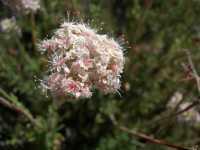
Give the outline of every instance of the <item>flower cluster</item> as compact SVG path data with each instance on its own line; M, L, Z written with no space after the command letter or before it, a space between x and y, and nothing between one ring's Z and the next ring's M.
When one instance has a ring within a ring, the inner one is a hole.
M35 12L40 8L39 0L21 0L22 6L23 6L25 10L27 10Z
M112 39L105 35L96 34L97 32L84 24L80 24L71 22L64 22L59 29L57 29L52 37L43 41L39 45L39 49L44 52L47 52L49 56L50 68L49 75L45 81L44 87L52 92L57 95L62 96L66 96L71 95L76 98L85 97L91 97L92 95L91 89L95 88L105 93L116 92L120 87L120 75L123 71L124 59L122 48L116 41Z
M17 26L16 20L13 16L12 18L6 18L0 21L0 31L8 33L10 32L14 32L13 31L19 34L21 34L21 30L18 25Z
M36 12L40 7L40 1L38 0L0 0L11 9L14 11L24 13Z

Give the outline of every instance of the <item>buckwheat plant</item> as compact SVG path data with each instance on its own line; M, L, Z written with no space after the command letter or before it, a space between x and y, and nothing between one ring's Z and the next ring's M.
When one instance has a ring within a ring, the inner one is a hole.
M113 39L108 37L107 35L101 35L87 25L71 22L64 22L55 32L51 38L43 40L39 45L39 50L48 54L50 63L49 68L49 74L47 78L42 82L43 88L49 90L54 94L58 96L65 97L71 96L77 99L80 98L88 98L92 96L92 89L97 89L104 93L108 93L117 92L120 87L120 75L123 71L124 59L122 47Z

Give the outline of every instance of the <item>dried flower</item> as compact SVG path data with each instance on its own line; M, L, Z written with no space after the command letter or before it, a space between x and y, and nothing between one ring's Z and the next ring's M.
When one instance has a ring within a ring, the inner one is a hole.
M198 124L200 123L200 114L194 107L192 108L191 108L187 111L186 111L180 115L178 117L179 120L182 121L190 123L193 125ZM192 104L193 103L187 102L185 102L180 105L180 110L183 110Z
M116 41L112 39L105 35L96 34L97 32L84 24L64 22L59 29L56 30L54 34L51 38L43 41L39 45L39 49L43 52L47 52L49 55L50 69L48 78L44 81L45 83L44 88L48 89L55 94L61 96L66 96L71 95L77 98L84 97L91 97L92 95L91 89L95 88L105 93L116 92L120 87L120 75L123 71L124 59L122 48Z
M167 105L168 108L172 108L173 109L174 108L180 103L183 98L183 94L182 93L177 91L177 92L174 93L174 94L169 101Z
M200 122L200 114L195 107L191 107L191 108L185 111L177 116L177 119L182 122L185 122L192 125L198 125ZM168 108L171 109L178 109L175 111L179 112L184 110L193 104L190 102L185 102L183 101L182 103L183 95L183 94L179 92L175 92L175 93L172 97L167 105Z
M16 12L25 13L36 12L39 8L40 10L40 0L0 0L12 10Z

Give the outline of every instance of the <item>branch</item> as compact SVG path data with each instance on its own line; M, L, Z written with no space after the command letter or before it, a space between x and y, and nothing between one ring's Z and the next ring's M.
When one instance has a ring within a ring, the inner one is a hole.
M25 116L33 125L38 126L38 124L34 118L29 112L25 111L24 110L19 108L15 105L11 103L7 100L2 97L0 97L0 104L1 104L6 107L10 108L10 109L15 111L16 112L21 114Z
M200 94L200 78L196 70L193 62L192 59L190 52L187 50L186 49L186 53L188 57L188 61L190 66L191 71L191 75L195 78L197 86L198 91Z
M33 48L35 51L36 45L36 30L35 17L33 12L32 12L30 17L31 21L31 28L32 32L31 30L32 34L32 42Z
M195 101L189 105L185 108L179 111L173 115L173 117L181 114L185 112L190 110L190 109L194 107L200 103L199 101ZM169 115L169 117L170 117L170 116ZM171 117L172 117L172 116L171 115Z
M160 121L175 117L183 113L188 111L197 105L200 104L200 102L196 100L197 101L195 101L183 109L178 111L173 114L171 114L162 118L156 120L156 121Z
M181 146L180 145L172 144L164 140L158 139L156 139L143 133L137 132L133 130L128 129L127 127L121 126L119 125L114 117L115 116L110 116L110 118L112 122L118 129L131 135L137 137L150 143L153 143L154 144L166 146L177 150L192 150L192 149Z

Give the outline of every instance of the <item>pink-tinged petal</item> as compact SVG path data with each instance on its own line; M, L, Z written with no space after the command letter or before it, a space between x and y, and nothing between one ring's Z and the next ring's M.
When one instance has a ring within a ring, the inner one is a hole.
M49 73L51 79L49 79L49 83L51 86L50 91L57 91L57 94L65 96L68 95L72 95L76 98L87 97L91 97L92 95L91 89L95 88L105 93L116 92L120 87L120 80L119 82L120 74L123 69L123 63L124 61L123 52L120 46L117 42L105 35L99 35L96 31L91 29L83 24L71 23L65 22L55 33L52 38L43 42L40 47L43 51L45 49L50 51L49 55L50 61L48 61L52 63ZM51 77L53 73L54 74L60 74L56 77Z
M68 75L70 72L69 68L66 66L63 68L65 75Z
M55 64L55 66L61 66L65 63L65 59L62 59L58 60Z
M78 71L81 67L81 65L79 61L77 62L73 62L71 68L76 71Z
M112 64L111 67L111 71L112 69L113 73L118 73L119 69L119 66L116 64Z
M91 59L87 58L89 59L84 59L83 61L84 65L88 68L92 68L93 64L93 59Z

